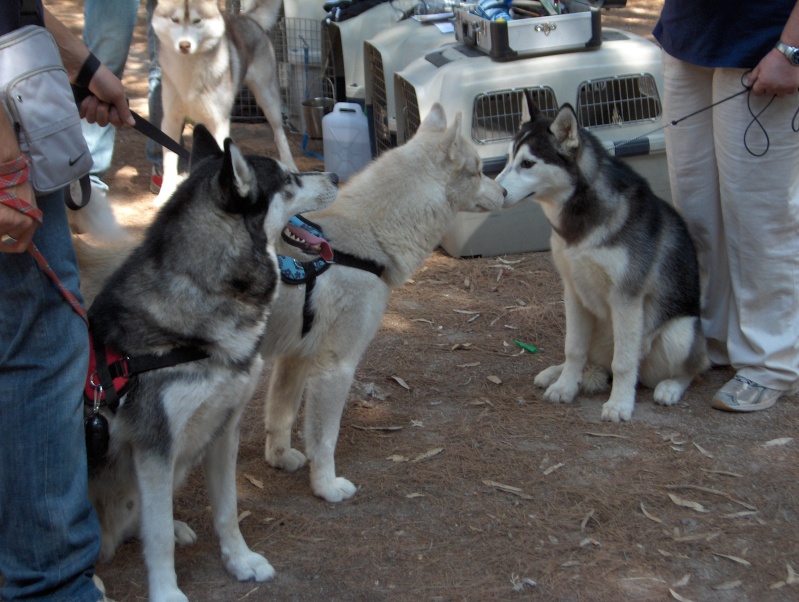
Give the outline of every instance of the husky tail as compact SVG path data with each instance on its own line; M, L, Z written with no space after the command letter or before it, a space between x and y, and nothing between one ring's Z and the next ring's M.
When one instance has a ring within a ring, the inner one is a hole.
M245 15L253 19L264 31L268 31L274 26L277 21L282 4L282 0L241 0L240 4L241 10L240 14Z

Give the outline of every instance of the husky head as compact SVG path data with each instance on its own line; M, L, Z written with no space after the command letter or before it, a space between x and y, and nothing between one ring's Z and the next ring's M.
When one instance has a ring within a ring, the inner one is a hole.
M497 180L508 192L509 202L514 203L528 197L544 204L560 205L571 196L575 189L583 147L582 139L576 116L571 106L567 104L563 105L554 119L546 117L531 100L526 93L530 120L524 123L510 144L508 162L502 172L497 176Z
M220 149L210 132L202 125L197 125L194 130L191 161L191 173L186 185L193 180L198 181L197 186L204 186L206 190L195 191L212 200L218 209L227 214L244 216L246 222L253 216L258 220L263 219L263 231L270 248L278 240L286 223L294 214L322 209L332 203L338 192L336 174L325 172L292 173L280 161L261 155L244 155L230 139L225 140L224 149ZM218 172L213 179L207 175ZM168 209L172 201L163 208Z
M212 49L222 40L225 30L225 21L218 7L216 0L159 0L153 12L152 21L153 29L158 37L162 47L170 48L177 53L187 55L206 52Z
M449 178L446 183L447 195L456 211L476 212L497 210L507 206L505 190L498 184L482 172L482 161L475 148L462 137L462 117L459 111L455 116L452 124L448 128L444 109L439 103L435 103L419 128L417 135L424 136L431 133L439 137L437 157L440 163L438 173L449 174Z

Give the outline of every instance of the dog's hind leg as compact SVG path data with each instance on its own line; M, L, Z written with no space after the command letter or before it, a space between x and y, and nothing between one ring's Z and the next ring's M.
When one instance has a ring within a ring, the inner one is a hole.
M355 485L345 478L336 476L334 455L339 433L341 417L354 376L356 364L346 365L337 360L312 375L307 385L304 428L306 448L311 470L311 488L316 495L330 502L338 502L353 496L356 491Z
M173 515L173 496L174 468L172 460L156 453L148 453L138 450L134 452L134 462L141 495L141 536L143 544L143 552L148 575L149 599L153 602L188 602L188 598L178 588L174 562L175 541Z
M287 137L283 127L280 91L276 74L276 65L273 59L270 65L264 61L260 61L252 65L247 74L246 82L256 98L257 103L266 117L272 130L280 159L290 170L295 172L299 171L293 159Z
M673 405L678 402L694 377L709 368L706 341L701 331L699 319L695 317L683 317L672 320L665 325L654 339L650 351L641 366L640 380L644 385L654 389L654 402L663 405Z
M251 369L248 382L238 385L231 393L239 398L239 406L210 446L204 458L203 464L214 518L214 525L220 541L222 557L227 570L240 581L265 581L274 577L274 569L264 557L250 550L243 538L238 524L236 477L236 461L239 445L239 424L242 412L253 395L264 363L259 356Z
M291 434L299 409L305 384L311 365L309 360L293 356L278 356L275 361L271 373L265 407L265 427L266 431L265 458L270 466L292 472L306 464L305 454L291 447Z

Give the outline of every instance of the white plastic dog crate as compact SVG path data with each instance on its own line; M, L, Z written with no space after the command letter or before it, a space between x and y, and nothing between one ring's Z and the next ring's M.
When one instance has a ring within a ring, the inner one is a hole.
M588 52L546 55L499 63L472 47L456 44L439 48L414 61L395 75L395 95L398 145L410 138L435 102L441 102L450 120L459 110L463 116L464 134L475 146L483 160L485 173L494 175L500 172L507 160L508 145L521 123L524 103L523 90L531 90L541 109L553 115L563 103L570 103L575 109L580 124L597 136L609 151L621 157L648 180L655 193L669 201L671 197L668 178L659 91L663 89L660 50L654 43L627 31L604 29L601 47ZM454 226L440 244L452 257L486 256L548 249L550 229L537 203L526 199L517 206L503 211L476 214L459 212Z
M455 42L455 35L453 31L443 32L433 23L424 24L411 18L400 22L364 42L365 108L370 120L370 128L376 155L378 155L396 145L396 116L394 90L394 73L403 69L415 59L436 48Z
M336 75L336 96L338 100L357 103L363 107L365 100L364 47L364 41L373 37L382 31L394 27L404 15L403 7L408 5L407 0L399 0L395 2L386 2L375 6L352 18L338 22L329 22L324 25L330 40L331 61Z

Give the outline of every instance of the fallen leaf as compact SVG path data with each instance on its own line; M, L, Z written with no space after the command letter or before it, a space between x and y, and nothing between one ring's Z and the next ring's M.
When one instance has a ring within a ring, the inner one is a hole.
M661 519L650 514L645 508L643 502L641 502L640 505L641 510L645 517L657 523L662 523Z
M411 319L412 322L420 322L427 323L433 325L434 325L434 322L430 320L421 318Z
M682 596L673 590L673 589L669 588L669 591L673 598L679 601L680 602L693 602L693 601L687 598Z
M416 463L430 458L437 455L442 452L444 448L433 448L421 454L414 458L411 462Z
M386 459L395 462L405 462L410 461L408 457L396 454L387 457Z
M670 493L669 492L669 496L673 503L679 506L686 507L694 510L698 512L710 512L702 504L685 499Z
M480 317L480 314L476 314L468 319L467 322L467 323L471 323L473 322Z
M487 377L487 381L488 380L493 383L498 385L502 383L501 378L500 380L497 376L491 375Z
M251 484L260 489L264 489L264 485L263 482L250 475L246 474L244 476Z
M676 535L673 538L675 542L688 542L704 540L705 541L710 541L717 538L721 535L721 532L710 532L708 533L702 533L682 536Z
M621 435L611 433L589 432L584 433L589 436L600 437L613 438L628 439L628 437Z
M678 581L673 584L672 587L683 587L687 585L689 583L691 576L690 574L686 574Z
M563 466L564 466L564 463L559 463L550 467L543 471L543 475L547 476L557 470Z
M396 381L399 385L408 390L410 390L410 388L403 379L398 376L391 376L392 379Z
M751 566L750 562L742 558L730 555L718 553L713 552L713 555L724 558L726 558L734 562L741 564L745 566Z
M457 313L469 315L473 315L475 314L479 315L480 312L468 310L454 309L453 311Z
M702 447L697 443L693 441L693 445L704 455L709 458L713 458L714 456L709 452Z
M735 518L746 517L758 514L758 511L743 511L739 512L722 515L722 518Z
M245 519L251 515L252 513L251 511L247 510L239 514L238 519L237 519L239 524L240 523Z
M423 422L424 421L412 419L411 422L411 426L413 427L422 428L424 427Z
M788 574L786 581L787 584L791 584L795 583L799 581L797 578L796 574L790 563L786 563L786 566Z
M731 581L716 585L711 586L713 590L721 591L734 589L742 585L742 581L738 580L734 580L736 581Z
M421 497L425 497L425 494L419 493L409 493L411 494L406 494L406 496L404 497L411 499Z
M768 441L763 444L764 447L781 446L786 445L793 441L793 437L782 437L784 438L779 438Z
M600 542L593 538L584 538L580 543L580 547L585 547L589 545L591 545L599 547L601 546Z
M353 425L351 427L359 430L372 431L396 431L401 430L405 427L396 425L374 426Z
M520 488L490 480L483 480L482 482L486 485L500 490L504 492L509 493L515 495L524 499L535 499L531 496L523 493Z
M475 362L462 364L457 365L457 367L462 368L466 368L479 366L482 363L478 361L479 362Z

